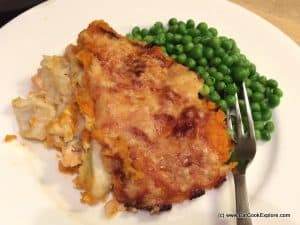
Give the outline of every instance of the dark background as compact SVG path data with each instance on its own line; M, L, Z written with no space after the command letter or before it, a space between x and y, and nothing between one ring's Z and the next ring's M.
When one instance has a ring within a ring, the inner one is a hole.
M46 0L0 0L0 28L5 24L18 15L28 9Z

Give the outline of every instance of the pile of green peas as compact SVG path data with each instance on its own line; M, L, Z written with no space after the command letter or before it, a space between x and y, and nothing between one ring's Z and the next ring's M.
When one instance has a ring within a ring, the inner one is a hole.
M275 127L272 121L272 113L271 109L279 105L283 92L278 86L278 82L273 79L268 79L256 71L256 66L247 59L245 55L241 53L235 41L231 38L223 36L219 36L216 28L212 27L208 27L207 23L201 22L197 25L191 18L185 22L179 21L175 18L170 18L166 27L162 22L157 22L149 28L141 28L137 26L132 29L131 33L127 34L128 38L153 44L160 46L164 52L179 63L184 65L198 74L206 82L199 94L208 98L219 106L224 112L235 105L235 94L238 93L242 97L241 82L245 82L250 103L255 127L256 139L270 140ZM243 99L239 99L239 101L242 113L245 114L245 103ZM247 121L244 121L244 127L247 128Z

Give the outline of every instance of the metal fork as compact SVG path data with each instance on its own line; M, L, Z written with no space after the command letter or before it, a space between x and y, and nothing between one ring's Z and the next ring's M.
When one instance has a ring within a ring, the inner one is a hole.
M233 172L235 187L236 211L237 215L237 225L252 225L251 218L246 216L249 212L249 203L247 194L246 179L246 169L255 156L256 150L256 141L255 136L254 127L250 105L246 89L244 81L242 87L246 110L246 115L248 123L248 132L244 132L244 129L242 120L241 111L239 106L238 95L235 96L236 100L234 114L236 117L236 121L233 125L231 117L233 110L227 112L227 116L228 124L231 129L235 126L236 136L234 139L236 143L236 147L234 153L234 159L239 162L239 163L235 169L233 169Z

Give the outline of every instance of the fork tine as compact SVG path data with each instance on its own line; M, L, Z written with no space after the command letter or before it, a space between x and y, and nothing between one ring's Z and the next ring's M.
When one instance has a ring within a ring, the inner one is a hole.
M232 139L236 144L237 141L235 135L235 133L233 129L233 124L232 119L231 115L232 117L232 112L229 108L226 112L226 115L227 125L230 131L230 135Z
M229 128L229 129L233 130L232 120L231 117L231 113L229 109L228 109L226 113L227 114L226 119L227 117L227 125Z
M243 136L244 134L243 124L242 120L241 113L239 105L238 96L236 92L235 96L236 102L235 106L236 110L235 108L236 114L236 126L237 138L239 138Z
M250 138L255 139L255 135L254 124L253 120L250 106L248 97L247 92L246 85L245 87L245 82L242 83L242 84L244 100L245 102L246 110L248 125L248 130Z

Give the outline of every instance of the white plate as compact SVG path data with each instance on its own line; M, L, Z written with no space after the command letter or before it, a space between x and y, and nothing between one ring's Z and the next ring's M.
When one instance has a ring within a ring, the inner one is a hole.
M173 1L164 1L154 0L148 1L134 0L130 1L72 0L51 0L22 14L0 30L0 58L1 66L0 101L2 105L0 114L1 124L1 139L7 134L17 134L17 128L10 104L11 99L17 96L26 94L30 87L30 77L35 73L43 54L60 54L66 45L76 40L77 34L93 20L103 18L113 26L116 30L125 34L135 25L147 26L158 20L167 21L171 16L183 19L193 18L197 21L206 21L209 25L217 28L221 34L232 37L237 41L242 51L254 62L261 73L278 80L284 92L284 96L280 107L275 110L274 117L276 124L276 131L271 142L259 144L256 158L249 169L248 178L251 212L256 213L290 213L290 218L255 218L254 224L300 224L299 195L299 180L296 172L299 164L299 116L296 110L300 109L299 93L300 73L300 51L298 46L276 28L257 16L231 3L223 1L201 1L197 0ZM229 213L234 211L233 183L231 177L217 190L209 191L203 197L177 205L171 211L155 216L150 216L144 212L136 214L124 213L111 220L104 218L102 203L93 208L79 203L79 192L72 188L71 177L58 172L54 151L46 151L42 145L36 144L23 146L17 142L1 144L0 157L0 220L0 224L19 225L59 225L82 224L86 225L103 224L168 224L234 224L234 219L218 218L218 213Z

